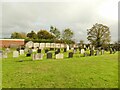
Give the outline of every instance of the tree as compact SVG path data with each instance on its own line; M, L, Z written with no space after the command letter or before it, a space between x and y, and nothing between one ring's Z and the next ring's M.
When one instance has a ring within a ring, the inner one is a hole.
M27 38L28 37L31 39L36 39L37 38L37 34L33 31L31 31L31 32L27 34Z
M14 39L25 39L26 38L26 34L24 32L18 33L20 32L14 32L11 34L11 38Z
M110 35L109 27L105 25L96 23L95 26L94 24L92 28L87 30L87 35L88 35L87 39L91 42L91 44L97 47L103 47L105 45L110 43L111 36Z
M51 26L50 28L50 32L53 34L54 34L56 39L60 39L60 31L55 27Z
M38 39L52 39L56 37L50 33L46 30L41 30L37 32L37 35Z
M64 30L63 33L63 39L66 40L71 40L74 34L71 29L68 28Z

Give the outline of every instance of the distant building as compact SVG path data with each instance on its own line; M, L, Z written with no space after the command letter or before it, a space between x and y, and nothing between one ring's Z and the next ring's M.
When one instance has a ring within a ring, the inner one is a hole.
M14 47L24 45L24 39L0 39L0 47L13 47L16 46Z

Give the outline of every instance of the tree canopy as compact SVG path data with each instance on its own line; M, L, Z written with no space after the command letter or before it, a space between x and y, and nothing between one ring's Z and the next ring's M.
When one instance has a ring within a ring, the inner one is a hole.
M94 24L92 28L87 30L87 35L88 35L87 39L91 42L91 44L97 47L101 47L107 44L109 44L111 38L110 34L109 27L105 25L96 23L95 26Z

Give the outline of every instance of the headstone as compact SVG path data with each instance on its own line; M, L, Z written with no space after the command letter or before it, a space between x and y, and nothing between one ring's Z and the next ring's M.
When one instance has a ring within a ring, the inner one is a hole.
M64 52L68 51L67 50L67 48L64 48Z
M47 49L45 49L45 53L46 53L50 50Z
M99 50L96 50L96 55L95 53L96 56L99 55Z
M47 52L47 59L52 59L52 53L51 52Z
M71 58L73 57L73 52L69 52L68 57Z
M39 60L43 59L43 54L37 53L35 54L33 54L32 57L33 60Z
M69 49L69 45L67 45L67 52Z
M23 55L24 54L24 50L20 50L20 55Z
M32 54L28 53L27 52L26 57L30 57L31 55Z
M85 50L83 49L81 49L81 54L84 54Z
M27 48L32 48L34 44L32 41L27 42L25 45Z
M6 51L3 55L3 58L7 58L8 56Z
M63 54L56 54L56 59L63 59Z
M13 51L13 55L14 59L15 57L19 57L19 52L17 51Z
M88 56L87 55L86 51L84 54L84 57Z
M37 53L41 53L41 49L39 49L38 48Z
M94 55L94 50L90 50L90 56Z
M6 52L9 53L10 53L10 48L6 48Z
M102 48L101 53L102 56L104 54L104 50Z

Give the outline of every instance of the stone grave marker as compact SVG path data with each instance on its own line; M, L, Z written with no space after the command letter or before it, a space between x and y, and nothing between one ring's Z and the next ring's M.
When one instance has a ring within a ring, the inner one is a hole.
M66 45L67 49L68 52L69 49L69 45Z
M68 51L67 50L67 48L64 48L64 52Z
M47 52L47 59L52 59L52 53L51 52Z
M24 50L20 50L20 55L23 55L24 54Z
M99 55L99 50L96 50L96 55L95 53L96 56Z
M94 55L94 50L90 50L90 56Z
M6 51L4 54L3 52L3 58L7 58L8 56Z
M13 55L14 59L15 57L19 57L19 52L17 51L13 51Z
M63 59L63 54L59 53L60 54L56 54L56 59Z
M84 54L85 50L83 49L81 49L81 54Z
M68 57L71 58L73 57L73 52L69 52Z
M104 50L102 48L101 53L102 56L104 54Z
M32 56L33 61L34 60L39 60L43 59L43 56L45 55L38 53L34 54Z
M45 49L45 53L46 53L50 50L47 49Z
M41 49L39 49L38 48L37 53L41 53Z
M34 44L32 41L27 42L25 45L27 48L32 48Z

